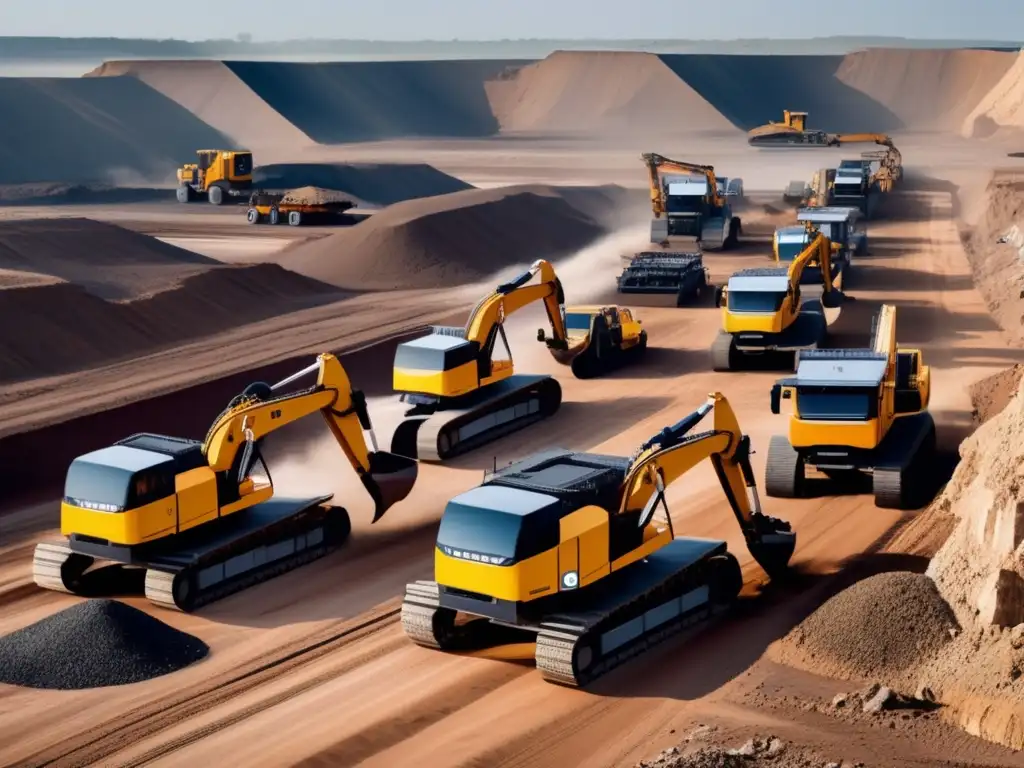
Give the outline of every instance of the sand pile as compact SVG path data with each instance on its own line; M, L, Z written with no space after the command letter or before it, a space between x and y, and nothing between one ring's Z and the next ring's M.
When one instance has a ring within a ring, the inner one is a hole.
M133 607L113 600L91 600L79 603L15 632L0 638L0 682L27 687L64 690L83 689L140 682L179 670L205 657L210 649L200 639L180 631Z
M984 423L1003 411L1013 398L1020 386L1021 380L1024 375L1024 365L1018 364L976 382L969 387L969 392L973 407L972 417L977 424Z
M615 206L614 201L621 193L618 188L573 188L568 195L561 188L529 185L483 190L472 190L395 204L355 227L282 252L275 258L285 267L324 282L350 290L379 290L444 287L475 282L513 265L527 265L540 258L552 259L573 253L608 233L608 226L595 215L600 211Z
M271 264L231 266L114 226L87 220L66 219L5 222L0 226L0 327L20 329L18 333L0 334L0 383L83 369L225 330L243 324L340 298L339 290Z
M178 104L229 138L235 148L259 149L266 146L296 148L311 143L309 137L285 119L257 95L222 62L194 60L172 61L107 61L85 77L107 77L130 76L136 78Z
M0 287L16 287L19 274L34 273L77 284L96 297L115 300L136 298L164 289L170 284L219 264L215 260L114 225L83 218L0 221L0 270L7 272L7 278L0 276Z
M311 186L343 192L361 203L373 206L385 206L401 201L450 193L472 188L472 186L427 164L355 164L306 163L302 164L275 164L259 166L254 170L254 184L260 189L290 189Z
M124 185L173 181L176 166L194 156L197 147L224 145L226 138L183 107L135 78L129 77L32 79L0 78L0 184L18 184L42 182L117 182Z
M262 100L300 131L318 143L326 144L414 137L480 137L496 134L498 126L487 99L484 84L516 61L453 60L449 61L409 61L298 63L229 61L224 64Z
M846 679L887 680L900 675L939 650L951 640L950 630L958 629L956 619L931 579L924 575L906 572L882 573L861 581L831 598L788 634L779 645L780 661L824 675Z
M825 759L817 752L770 735L765 737L756 736L732 747L717 746L689 747L685 745L669 748L653 759L641 761L635 768L806 768L822 766L840 768L840 763ZM702 740L707 737L693 736Z
M571 132L679 135L696 132L737 132L733 125L654 54L625 52L579 52L559 51L536 63L522 68L510 79L489 83L488 90L492 107L503 131Z
M333 190L309 186L288 191L282 198L282 202L301 205L322 205L346 203L352 204L351 199L343 193Z
M992 315L1008 335L1018 340L1024 339L1024 230L1024 176L1011 173L994 175L985 192L985 200L979 220L969 230L965 238L965 248L977 288L985 300Z
M836 75L838 79L870 97L893 112L908 128L931 131L960 131L965 119L997 84L1013 64L1017 54L999 51L956 49L873 49L847 55ZM871 130L888 130L880 127Z
M780 120L784 109L809 111L812 127L834 132L889 131L899 128L901 123L891 110L837 78L836 73L844 62L841 56L703 55L660 55L663 63L735 126L747 130L772 120Z
M1002 76L965 117L960 127L961 134L970 138L986 138L1007 130L1016 131L1024 129L1024 53L1019 53Z

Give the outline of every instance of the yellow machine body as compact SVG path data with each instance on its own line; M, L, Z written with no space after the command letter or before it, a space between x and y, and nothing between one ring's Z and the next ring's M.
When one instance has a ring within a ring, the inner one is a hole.
M219 182L225 183L234 188L248 187L252 183L253 159L252 152L247 150L209 150L197 150L198 162L184 165L176 171L179 184L190 184L197 192L206 193L210 187Z

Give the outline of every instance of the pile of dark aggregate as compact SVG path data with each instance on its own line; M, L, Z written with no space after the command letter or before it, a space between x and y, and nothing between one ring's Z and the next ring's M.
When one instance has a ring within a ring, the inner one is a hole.
M140 610L118 601L102 599L84 601L0 638L0 682L25 687L65 690L83 689L136 683L179 670L205 657L210 650L202 640L174 628Z

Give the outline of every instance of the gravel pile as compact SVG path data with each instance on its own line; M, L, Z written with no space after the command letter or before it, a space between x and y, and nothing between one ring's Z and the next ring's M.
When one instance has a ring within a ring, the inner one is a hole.
M0 682L35 688L69 690L127 684L150 679L181 669L205 657L210 649L201 640L172 627L131 606L112 600L91 600L80 603L15 632L0 638Z
M934 654L953 638L951 631L958 629L956 618L931 579L924 575L907 572L894 572L880 574L861 581L828 600L783 639L781 651L784 661L827 676L846 678L883 679L908 669Z

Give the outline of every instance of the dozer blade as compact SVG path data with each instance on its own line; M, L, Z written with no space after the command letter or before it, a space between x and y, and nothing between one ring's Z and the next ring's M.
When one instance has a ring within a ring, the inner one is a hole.
M406 498L415 484L418 474L418 464L415 460L392 453L382 451L370 453L370 471L361 476L362 481L375 503L373 522L379 520L393 505Z

